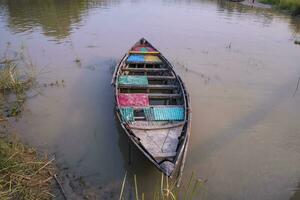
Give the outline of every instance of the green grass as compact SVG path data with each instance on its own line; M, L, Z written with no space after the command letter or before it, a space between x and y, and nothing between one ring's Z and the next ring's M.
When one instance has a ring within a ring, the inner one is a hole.
M261 3L270 4L276 7L284 10L288 10L294 15L300 15L300 0L260 0Z

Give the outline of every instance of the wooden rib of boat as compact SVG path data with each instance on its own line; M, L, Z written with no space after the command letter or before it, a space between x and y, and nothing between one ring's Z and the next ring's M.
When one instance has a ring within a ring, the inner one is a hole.
M172 66L163 55L146 40L142 38L127 52L115 69L112 80L112 83L115 87L116 113L122 127L127 135L143 154L160 170L166 175L172 177L176 171L181 175L184 166L191 126L191 111L189 97L184 84L181 79L175 72Z

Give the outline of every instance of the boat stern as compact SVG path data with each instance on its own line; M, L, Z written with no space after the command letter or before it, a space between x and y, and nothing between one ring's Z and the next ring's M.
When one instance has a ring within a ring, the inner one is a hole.
M164 162L160 164L161 169L163 172L165 174L170 177L173 173L174 169L175 171L175 167L174 163L173 163L169 161L164 161Z

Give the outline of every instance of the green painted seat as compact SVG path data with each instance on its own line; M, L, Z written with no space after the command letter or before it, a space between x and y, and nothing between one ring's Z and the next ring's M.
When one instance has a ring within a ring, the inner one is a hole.
M124 121L129 122L134 121L134 112L133 108L129 107L122 107L124 108L120 108L120 110L121 116Z
M124 85L146 85L144 86L148 85L148 81L147 76L142 76L138 75L140 76L128 75L120 75L118 79L118 83Z

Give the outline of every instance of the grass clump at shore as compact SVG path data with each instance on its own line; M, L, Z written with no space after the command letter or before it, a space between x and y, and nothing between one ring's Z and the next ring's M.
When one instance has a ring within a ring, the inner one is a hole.
M48 160L48 157L42 158L39 157L34 149L30 148L15 140L4 138L0 138L0 200L19 199L51 199L55 196L49 192L52 186L53 180L54 167L52 163L54 159Z
M270 4L280 9L287 10L291 12L293 16L294 15L300 15L300 0L260 0L261 3Z
M23 54L19 54L17 58L9 58L5 57L0 60L0 112L1 110L0 117L3 118L10 117L18 115L20 113L24 103L26 99L26 95L25 93L28 89L32 87L35 82L36 75L35 71L34 66L31 61L29 64L25 62Z

